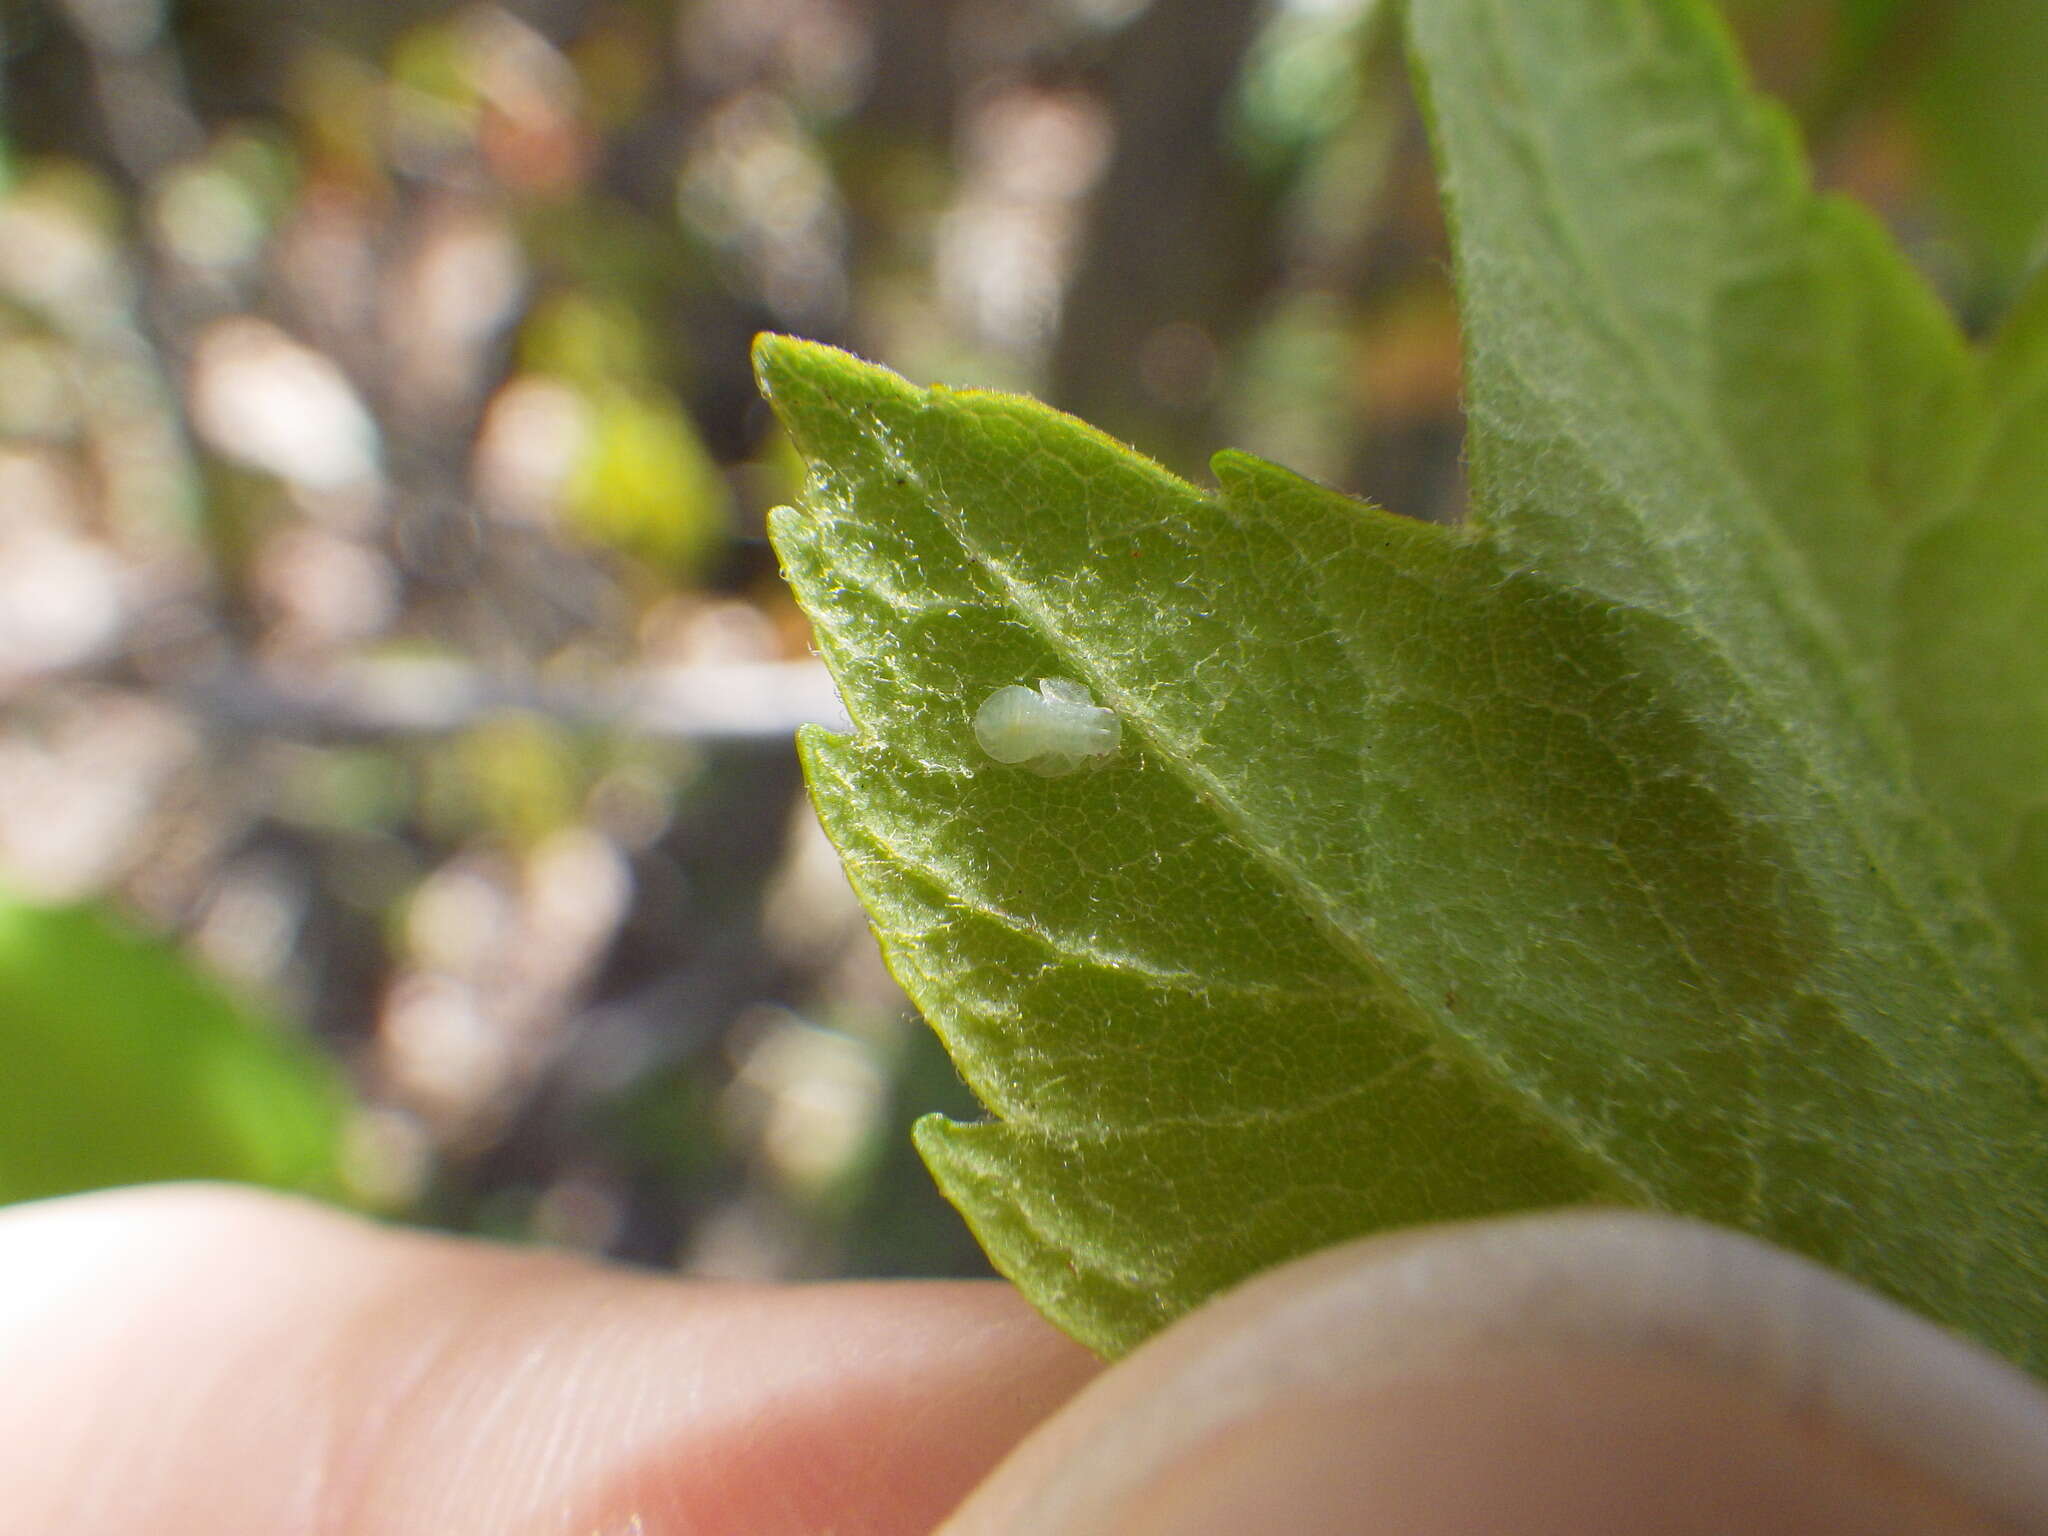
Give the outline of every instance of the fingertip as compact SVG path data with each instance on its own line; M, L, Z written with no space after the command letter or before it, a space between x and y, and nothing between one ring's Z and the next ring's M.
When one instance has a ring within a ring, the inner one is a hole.
M2036 1386L2012 1367L1810 1264L1751 1240L1695 1224L1621 1213L1580 1212L1423 1230L1336 1248L1262 1278L1161 1335L1055 1413L991 1477L945 1529L953 1536L1110 1536L1259 1529L1488 1533L1567 1528L1579 1532L1980 1532L2048 1527L2048 1407Z

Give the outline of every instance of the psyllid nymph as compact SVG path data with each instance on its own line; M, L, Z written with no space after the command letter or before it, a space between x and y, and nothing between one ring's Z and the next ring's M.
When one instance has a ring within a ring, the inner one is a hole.
M1086 687L1066 679L1042 678L1036 691L1018 684L999 688L982 703L972 723L977 741L986 753L1000 763L1022 765L1045 777L1062 776L1094 761L1105 760L1119 750L1121 723L1113 710L1095 705Z

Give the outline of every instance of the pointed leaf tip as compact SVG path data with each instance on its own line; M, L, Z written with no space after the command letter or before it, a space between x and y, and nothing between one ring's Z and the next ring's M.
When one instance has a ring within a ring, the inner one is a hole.
M778 385L791 377L807 344L789 336L771 332L761 332L754 337L750 351L756 383L763 396L773 403Z

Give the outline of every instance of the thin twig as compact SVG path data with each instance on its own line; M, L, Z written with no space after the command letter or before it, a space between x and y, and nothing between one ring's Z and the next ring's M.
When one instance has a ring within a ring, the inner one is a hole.
M787 743L800 725L813 722L844 729L848 720L823 666L813 660L651 668L625 674L612 683L573 687L491 676L465 664L415 661L356 662L315 681L285 681L250 670L238 670L187 690L185 703L210 724L270 735L320 740L358 740L455 734L510 714L532 714L580 728L695 742Z

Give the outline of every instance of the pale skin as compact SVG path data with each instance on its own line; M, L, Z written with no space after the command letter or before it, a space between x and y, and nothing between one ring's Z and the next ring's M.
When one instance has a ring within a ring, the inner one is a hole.
M1666 1222L1568 1216L1438 1229L1327 1252L1231 1295L1108 1370L994 1282L722 1287L627 1273L570 1258L391 1230L274 1197L204 1187L89 1196L0 1212L0 1501L7 1530L67 1535L602 1536L973 1533L1403 1532L1403 1536L1552 1531L1966 1533L2047 1528L2048 1409L2031 1383L2001 1364L1761 1246Z

